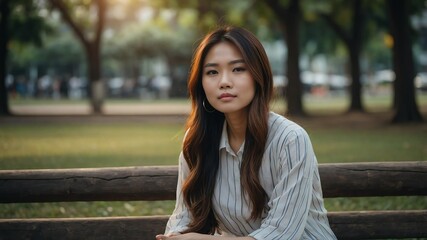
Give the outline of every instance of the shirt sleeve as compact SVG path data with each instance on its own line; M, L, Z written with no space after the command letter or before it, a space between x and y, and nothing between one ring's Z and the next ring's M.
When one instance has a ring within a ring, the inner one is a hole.
M268 212L266 217L262 220L261 227L250 234L250 236L256 239L270 240L275 239L300 239L305 229L312 197L312 181L314 173L314 168L317 167L317 161L309 138L306 132L302 129L296 129L288 134L279 141L278 154L279 166L277 172L278 180L274 188L268 203Z
M188 210L184 202L182 191L182 186L189 173L189 169L182 152L181 152L179 157L178 178L176 196L176 201L175 208L167 223L166 227L165 234L179 233L187 229L187 227L190 222L190 215Z

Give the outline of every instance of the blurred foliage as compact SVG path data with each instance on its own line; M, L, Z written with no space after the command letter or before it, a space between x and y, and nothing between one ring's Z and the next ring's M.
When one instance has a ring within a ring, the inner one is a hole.
M43 39L46 36L54 33L56 29L45 19L46 12L40 9L41 3L38 1L16 0L14 1L9 1L11 11L10 12L8 29L9 35L9 42L8 46L10 66L8 66L8 71L12 73L16 72L16 71L25 73L30 64L40 59L36 57L38 49L46 45Z
M97 10L94 5L95 1L89 0L70 0L68 1L61 1L64 5L65 9L70 16L73 21L84 34L86 38L90 38L94 36L96 28L92 26L96 25L99 19L98 18L99 12L98 14ZM54 11L53 4L48 4L46 7L50 9L50 11Z
M10 61L13 63L10 67L10 72L13 74L28 71L29 66L37 68L40 75L44 75L48 73L49 69L54 71L59 74L72 75L81 75L82 73L81 68L84 67L85 59L80 44L74 40L70 32L67 31L58 33L50 35L46 35L42 38L44 43L44 48L39 48L32 45L25 45L15 42L11 43L12 52Z
M131 64L138 68L148 59L160 57L167 60L170 68L184 72L182 65L189 65L190 58L196 43L204 33L212 29L217 25L228 24L242 26L252 31L264 42L283 41L279 24L268 5L263 1L251 0L247 1L243 0L229 1L225 0L211 1L186 0L178 1L160 0L156 1L140 0L108 0L108 9L103 37L102 58L104 63L103 76L125 75L129 71L127 66ZM28 75L28 66L38 66L40 75L51 69L58 73L81 73L86 64L80 43L70 34L70 30L59 17L58 13L47 5L45 1L36 0L32 1L18 0L11 2L15 5L14 12L13 35L24 42L13 41L10 45L11 54L10 72ZM321 1L303 0L301 4L303 12L303 23L301 27L301 54L312 58L320 54L326 57L335 72L342 73L346 68L344 59L348 56L343 44L337 38L335 34L319 17L319 13L330 14L344 28L348 28L351 20L352 10L348 1L336 0ZM391 67L391 54L386 39L390 39L388 33L388 22L383 1L363 1L365 24L363 32L362 67L363 71L373 71ZM93 34L91 26L96 22L92 0L71 0L66 2L71 14L88 35ZM425 8L422 1L411 1L412 13L418 13ZM27 40L37 43L46 43L41 47L27 47ZM421 51L417 41L414 50ZM49 28L51 36L46 35ZM285 5L289 1L280 1ZM52 31L58 33L52 35Z
M46 33L50 33L54 30L46 21L44 17L44 12L39 10L39 1L17 0L9 1L11 10L10 14L9 31L11 41L15 42L16 48L18 48L24 44L33 44L37 46L42 46L42 35Z

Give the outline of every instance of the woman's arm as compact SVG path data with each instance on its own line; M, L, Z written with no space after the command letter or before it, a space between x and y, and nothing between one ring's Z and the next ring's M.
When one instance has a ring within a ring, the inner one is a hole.
M181 151L179 158L178 174L178 178L176 196L176 203L175 208L167 223L165 233L168 234L175 234L183 231L187 229L187 227L190 222L190 214L184 202L181 189L183 184L189 173L189 169L182 152Z
M305 229L312 198L313 188L312 184L314 172L316 165L316 160L309 137L303 129L295 129L279 140L278 145L282 147L277 150L279 157L275 161L279 161L278 168L275 170L278 177L278 180L272 192L268 203L269 211L267 215L263 220L260 228L249 235L257 239L300 239Z

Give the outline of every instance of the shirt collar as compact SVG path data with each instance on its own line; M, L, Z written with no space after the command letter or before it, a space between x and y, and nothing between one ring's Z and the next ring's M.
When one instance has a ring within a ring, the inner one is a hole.
M219 150L226 148L229 146L228 140L227 125L226 120L223 125L222 133L221 135L219 147Z
M229 144L228 137L227 127L227 123L225 120L224 122L221 137L220 139L219 150L225 149L227 152L235 156L236 155L241 155L243 152L245 142L243 142L238 152L236 153L234 153L234 152Z

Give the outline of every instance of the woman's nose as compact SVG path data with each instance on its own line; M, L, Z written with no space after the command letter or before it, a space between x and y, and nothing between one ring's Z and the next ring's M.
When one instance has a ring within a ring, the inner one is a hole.
M232 82L229 75L225 73L221 75L220 81L219 85L221 89L227 88L231 88L232 86Z

